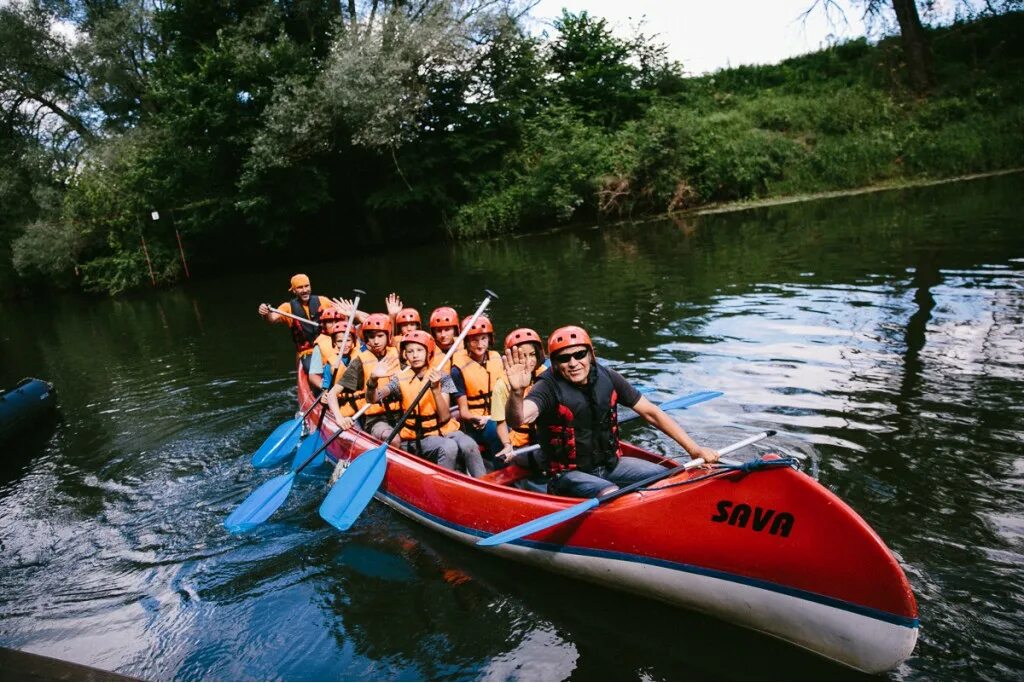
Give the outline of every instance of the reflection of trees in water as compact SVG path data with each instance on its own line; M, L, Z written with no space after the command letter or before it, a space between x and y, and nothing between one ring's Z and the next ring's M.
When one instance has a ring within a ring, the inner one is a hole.
M1004 551L1019 559L1019 531L1003 534L993 520L1012 519L1019 528L1024 496L1012 477L1024 423L1015 407L1024 404L1024 385L1020 382L1024 304L1020 297L1021 273L981 265L1006 258L1001 238L988 243L950 241L942 246L924 245L915 251L912 278L897 294L910 304L893 304L879 326L888 348L902 349L898 361L873 368L876 378L862 382L858 401L889 403L893 411L882 418L890 429L868 435L858 477L848 478L840 494L855 500L878 501L887 514L864 510L874 525L909 560L912 579L922 601L922 620L936 626L924 635L917 651L920 657L954 652L966 662L964 671L978 671L977 654L964 647L963 625L993 622L993 632L983 636L996 646L982 657L1009 665L1016 659L998 654L1015 648L1009 633L1020 627L1019 619L976 618L977 609L998 611L1016 601L1024 585ZM940 593L952 587L971 595L973 607L945 599Z
M58 427L60 417L58 411L51 411L11 437L7 438L3 441L3 458L0 458L0 488L21 478L28 470L34 459L44 454Z
M217 342L204 347L197 301L185 291L180 289L133 298L96 300L74 295L59 296L42 303L23 301L5 303L5 311L20 321L12 329L11 354L3 353L4 373L27 367L34 368L31 373L54 383L65 420L54 451L62 461L55 470L54 492L84 516L98 515L103 509L104 489L82 484L83 477L99 473L101 481L149 467L136 454L165 445L167 432L186 427L194 416L217 408L213 394L201 388L209 378L199 374L216 365L201 357L231 349L229 328L225 326Z
M336 613L335 637L343 649L349 641L359 654L376 662L374 678L421 677L431 679L471 678L557 680L722 679L757 677L763 670L760 657L771 656L773 673L796 680L848 678L851 674L777 641L692 613L488 556L404 521L392 526L391 536L363 537L346 543L335 559L345 576L332 584L324 597L325 609ZM708 652L722 652L723 642L750 654L744 658L706 657ZM395 526L409 526L409 535L395 534Z

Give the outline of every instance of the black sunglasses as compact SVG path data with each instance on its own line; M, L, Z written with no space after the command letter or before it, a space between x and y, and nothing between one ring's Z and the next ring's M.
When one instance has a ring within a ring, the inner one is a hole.
M567 364L571 359L580 360L584 359L589 353L589 349L582 349L572 353L559 354L552 357L553 361L558 364Z

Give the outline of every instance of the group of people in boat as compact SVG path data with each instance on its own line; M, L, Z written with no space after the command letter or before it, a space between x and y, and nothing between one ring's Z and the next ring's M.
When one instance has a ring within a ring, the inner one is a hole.
M432 310L425 329L419 311L405 306L395 293L385 299L385 312L358 311L352 301L313 295L308 276L298 273L289 282L293 298L276 308L261 303L258 314L269 322L287 324L312 390L327 404L336 424L343 429L358 427L381 440L388 438L403 415L409 411L393 444L452 470L461 469L474 478L511 463L530 469L533 484L555 494L582 497L603 495L664 470L662 465L623 455L618 438L617 406L626 405L678 443L692 457L717 462L717 451L697 444L683 429L614 370L597 363L589 333L574 324L558 328L549 335L546 346L535 329L518 327L505 336L503 353L494 349L495 332L490 319L482 315L462 321L454 308L443 306ZM462 329L469 325L463 344L446 363L442 363ZM412 406L425 382L430 386L420 401ZM353 418L368 403L359 426ZM523 448L538 443L540 452Z

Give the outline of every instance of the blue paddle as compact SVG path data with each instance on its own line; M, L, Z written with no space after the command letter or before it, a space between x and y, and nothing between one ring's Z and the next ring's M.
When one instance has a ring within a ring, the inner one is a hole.
M386 456L388 445L397 435L430 386L430 382L424 382L422 388L408 407L382 445L360 455L351 462L339 479L331 488L320 507L319 512L323 519L339 530L346 531L356 520L380 486L386 473ZM497 295L489 290L485 290L487 295L469 321L463 324L463 329L436 368L440 369L450 360L478 318Z
M223 525L227 531L234 533L245 532L264 522L281 506L291 491L296 475L308 466L330 446L345 430L339 428L321 447L300 464L287 473L273 478L262 485L254 491L224 520ZM353 420L358 419L372 404L367 403L353 416Z
M583 514L589 510L605 503L666 478L701 465L705 462L701 457L658 473L605 495L587 499L575 505L535 519L502 532L484 538L476 543L481 546L494 546L513 541L557 525ZM726 455L775 434L771 429L748 438L719 450L720 455Z
M310 454L319 449L324 444L320 429L327 411L326 406L322 406L320 417L316 429L305 438L297 450L292 462L292 469L297 468ZM344 367L343 354L349 338L360 299L366 292L360 289L354 289L354 299L352 305L353 314L348 319L344 333L337 362L338 366L331 380L326 381L322 386L322 392L330 391L333 380L340 381L342 372ZM325 463L326 457L322 452L317 460L311 464L315 468ZM325 376L327 371L327 364L325 363Z
M325 463L327 457L319 450L323 445L323 438L321 434L321 426L328 411L328 407L321 403L321 412L315 430L309 434L303 439L296 452L291 465L292 469L296 469L302 463L315 451L320 452L319 456L309 465L313 468L319 467Z
M724 392L716 391L700 391L666 401L657 405L661 410L666 411L677 409L684 409L690 406L722 396ZM620 423L639 418L638 413L621 419Z
M294 418L279 425L263 443L252 456L251 463L255 468L268 468L278 464L287 458L298 444L301 437L301 426L318 401L314 401L301 417Z

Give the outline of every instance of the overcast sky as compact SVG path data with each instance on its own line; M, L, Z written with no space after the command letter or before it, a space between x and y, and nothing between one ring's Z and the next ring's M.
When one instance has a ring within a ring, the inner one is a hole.
M670 57L681 62L688 73L697 74L744 64L776 63L788 57L818 50L839 38L851 38L864 35L864 28L856 11L846 13L849 25L830 27L819 8L805 22L800 16L814 0L541 0L531 13L537 20L549 20L560 15L563 7L575 13L584 10L607 19L622 36L630 35L630 27L646 15L645 34L658 33L662 41L668 44Z

